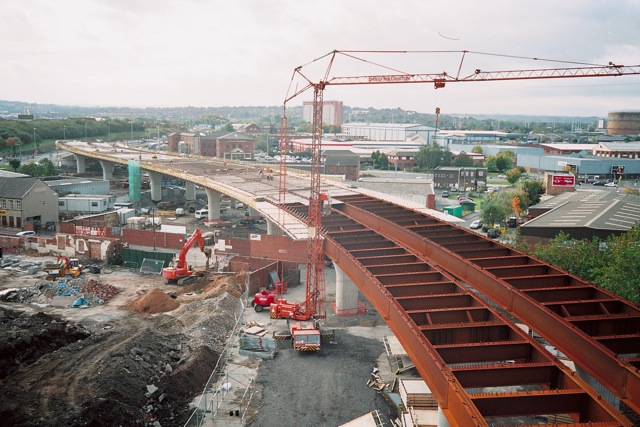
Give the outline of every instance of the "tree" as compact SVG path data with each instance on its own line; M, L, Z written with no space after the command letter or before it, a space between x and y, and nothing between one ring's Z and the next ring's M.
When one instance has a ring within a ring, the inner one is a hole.
M532 179L528 179L526 180L521 180L521 188L524 194L524 198L523 203L528 207L539 203L541 199L541 195L545 193L545 190L542 183L536 180Z
M470 156L468 156L465 152L461 152L459 156L454 160L454 166L461 167L468 167L473 166L473 161Z
M13 137L10 137L6 138L5 143L6 147L11 147L13 153L15 156L17 148L22 144L20 138L11 136Z
M384 153L380 153L380 154L377 159L376 163L379 169L388 169L389 165L389 161L388 156Z
M522 174L518 168L513 168L506 172L507 181L513 186L519 180L522 175Z
M600 241L597 237L591 240L580 240L572 239L566 234L561 232L546 245L537 245L533 255L562 269L578 276L590 282L594 282L596 277L595 274L596 270L601 267L605 260L600 251Z
M593 282L599 284L604 288L630 301L635 304L640 304L640 225L637 225L627 232L619 236L611 236L606 243L606 247L604 261L593 268Z
M481 214L483 223L488 225L501 222L511 213L512 209L510 202L509 194L506 191L501 193L494 193L493 196L483 202L482 207L482 212Z
M419 150L416 154L416 162L419 169L433 169L439 166L447 166L451 164L452 153L448 149L444 149L437 144L427 146L425 145L420 146Z
M17 171L21 164L21 162L19 159L15 158L11 158L9 161L9 165L14 169L14 172L18 172Z
M26 164L19 167L19 172L26 174L33 177L38 177L53 176L58 174L57 170L55 166L51 160L44 158L38 164L32 161Z
M474 146L472 149L472 153L482 154L483 153L483 149L482 146Z

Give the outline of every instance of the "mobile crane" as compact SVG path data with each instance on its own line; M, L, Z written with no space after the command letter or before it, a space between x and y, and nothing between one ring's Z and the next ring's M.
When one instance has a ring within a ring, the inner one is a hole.
M188 239L178 256L173 261L173 265L162 269L162 276L164 277L167 284L176 284L182 286L187 285L197 280L197 276L194 276L194 272L191 265L188 265L186 261L186 256L191 247L196 243L197 243L200 249L205 255L207 259L206 264L208 269L209 260L212 254L212 250L210 248L206 248L201 230L200 229L196 229L192 235Z
M306 297L302 303L293 303L285 300L279 292L270 306L270 318L285 318L305 321L311 318L322 319L326 318L325 305L324 264L322 228L322 214L330 210L329 196L321 191L320 183L321 169L323 93L327 86L396 84L417 83L432 83L435 89L444 88L448 83L493 81L572 78L583 77L614 77L640 74L640 65L626 66L610 62L604 65L599 65L539 58L529 58L470 51L346 51L334 50L302 66L298 66L294 70L289 89L295 87L294 92L288 92L284 102L280 139L280 175L279 202L281 209L285 207L286 181L286 153L288 148L286 107L287 103L308 90L313 89L313 104L311 180L307 224L309 231L309 239L306 269ZM409 73L356 56L361 54L394 55L411 53L418 54L461 54L457 72ZM463 63L470 54L507 57L525 60L570 64L574 66L563 68L537 68L517 70L485 71L474 67L468 75L462 75ZM359 63L378 66L387 72L391 70L394 74L359 75L353 76L331 76L332 67L338 56L355 60ZM327 60L328 64L322 79L318 81L313 81L303 73L303 68L321 60ZM294 81L296 77L303 81L302 85ZM441 110L436 107L436 117Z

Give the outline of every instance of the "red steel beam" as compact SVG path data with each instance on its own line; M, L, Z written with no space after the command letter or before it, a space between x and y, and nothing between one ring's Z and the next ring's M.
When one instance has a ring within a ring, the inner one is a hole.
M393 239L427 257L479 290L505 309L531 327L573 360L614 393L636 412L640 413L640 370L618 359L617 355L586 333L574 327L563 318L548 309L525 292L521 292L504 281L455 252L456 245L441 246L425 237L403 228L384 218L374 216L356 206L349 205L347 198L341 199L340 210L369 228ZM612 299L617 299L614 295L585 284L585 290ZM487 245L500 247L502 245L481 237ZM504 247L504 254L518 253L517 251ZM581 280L566 274L575 283ZM481 244L471 243L471 247L478 248Z

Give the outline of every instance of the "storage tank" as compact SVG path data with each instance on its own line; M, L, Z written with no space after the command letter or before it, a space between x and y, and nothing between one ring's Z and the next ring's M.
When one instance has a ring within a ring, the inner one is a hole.
M640 111L636 112L612 112L608 113L607 128L607 134L626 135L636 135L640 134Z

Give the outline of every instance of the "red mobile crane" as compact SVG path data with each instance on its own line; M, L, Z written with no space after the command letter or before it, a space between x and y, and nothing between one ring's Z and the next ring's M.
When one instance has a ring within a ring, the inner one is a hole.
M466 82L520 80L589 77L611 77L640 74L640 65L626 66L610 62L606 65L598 65L538 58L529 58L470 51L423 51L419 52L403 51L343 51L335 50L312 61L308 65L327 58L328 63L323 79L315 83L302 72L303 66L295 67L291 81L297 76L305 82L301 89L297 89L293 94L285 98L281 127L280 149L281 153L279 204L284 207L286 178L286 152L288 145L286 134L286 103L309 89L313 89L312 158L311 183L307 224L309 228L309 239L306 272L306 299L301 303L291 303L277 296L275 302L270 305L271 318L290 318L298 320L307 320L313 316L320 320L326 317L325 300L323 241L321 233L322 223L322 212L328 206L323 204L328 201L327 195L321 191L320 184L321 167L323 94L325 87L331 85L360 85L414 83L433 83L435 89L444 88L447 83ZM456 74L445 72L425 74L400 72L391 67L373 63L369 60L354 55L367 53L386 54L421 53L462 54ZM506 57L529 60L579 65L565 68L548 68L494 71L485 71L475 68L468 76L460 75L467 54L471 54ZM379 66L397 73L389 74L330 77L330 72L338 54L360 62Z
M208 269L209 260L212 254L212 250L210 248L206 248L202 234L201 229L196 229L193 234L189 237L177 258L175 258L172 266L163 268L162 274L167 284L177 284L181 286L189 284L197 279L191 266L186 264L186 256L191 247L197 242L200 249L207 257L207 267Z

